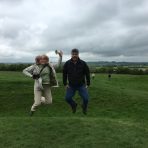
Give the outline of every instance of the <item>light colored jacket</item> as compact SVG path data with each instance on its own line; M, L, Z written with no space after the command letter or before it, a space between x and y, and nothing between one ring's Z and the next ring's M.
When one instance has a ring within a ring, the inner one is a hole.
M53 87L59 87L59 86L56 74L55 68L57 68L61 65L62 61L62 57L60 57L58 63L59 64L53 65L50 63L49 64L50 69L51 67L52 73L52 77L49 78L52 79L52 83L50 83L50 86ZM34 74L38 74L40 73L40 69L38 65L36 64L34 64L24 69L23 72L25 75L32 78ZM39 79L35 79L34 88L36 90L42 90L44 89L42 83L42 78L40 77Z

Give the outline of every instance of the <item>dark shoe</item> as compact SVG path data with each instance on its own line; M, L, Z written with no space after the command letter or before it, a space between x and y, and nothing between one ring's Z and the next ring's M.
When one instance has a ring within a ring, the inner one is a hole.
M75 113L76 113L77 105L76 103L73 107L72 105L72 112Z
M87 107L84 105L82 105L82 108L83 114L87 115Z
M35 111L30 111L30 116L34 116L33 115Z

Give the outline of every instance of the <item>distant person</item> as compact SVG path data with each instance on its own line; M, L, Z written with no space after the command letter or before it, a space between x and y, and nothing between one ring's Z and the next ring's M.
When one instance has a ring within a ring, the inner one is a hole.
M91 77L93 78L91 79L95 79L95 73L92 73Z
M34 89L34 103L31 108L30 115L32 116L36 110L36 109L41 103L50 104L52 103L52 100L51 87L56 86L58 86L58 82L56 76L55 68L60 66L62 61L62 51L61 51L57 53L59 54L59 60L57 65L52 65L49 61L49 59L47 55L37 56L36 59L36 64L30 66L24 69L23 72L25 75L30 77L34 79L35 80Z
M90 84L90 73L89 68L85 62L79 58L79 50L77 49L72 49L71 54L71 59L67 61L64 65L63 70L63 84L65 85L66 89L66 94L65 98L68 104L71 106L73 113L75 113L77 108L77 103L73 100L74 94L75 96L76 91L78 91L80 96L82 97L83 101L82 107L84 115L85 114L87 114L87 110L88 102L89 98L88 91L87 89ZM68 83L67 81L68 78Z
M108 80L111 80L112 75L110 71L108 74Z

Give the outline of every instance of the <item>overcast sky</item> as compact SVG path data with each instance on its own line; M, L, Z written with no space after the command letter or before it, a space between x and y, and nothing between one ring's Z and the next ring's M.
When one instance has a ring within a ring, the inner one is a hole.
M61 49L64 53L64 61L70 58L70 52L72 48L77 48L81 51L80 57L87 61L148 61L148 0L0 0L0 62L33 62L35 55L47 53L50 57L51 61L55 61L57 57L54 52L55 49Z

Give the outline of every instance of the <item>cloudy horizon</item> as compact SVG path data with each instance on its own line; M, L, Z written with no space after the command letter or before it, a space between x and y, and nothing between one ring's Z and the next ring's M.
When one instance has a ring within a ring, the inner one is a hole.
M148 1L144 0L95 0L91 1L87 0L43 0L0 0L0 62L33 62L36 55L48 53L48 54L52 62L57 60L57 56L54 51L57 49L64 51L64 61L70 58L70 50L77 47L80 51L80 57L87 61L111 61L144 62L148 62L148 17Z

